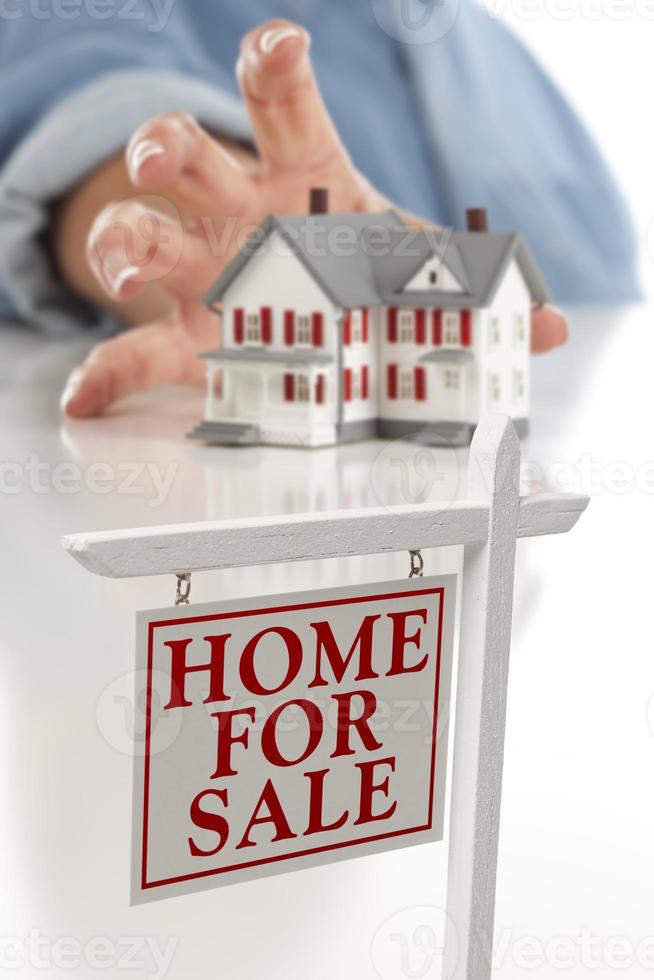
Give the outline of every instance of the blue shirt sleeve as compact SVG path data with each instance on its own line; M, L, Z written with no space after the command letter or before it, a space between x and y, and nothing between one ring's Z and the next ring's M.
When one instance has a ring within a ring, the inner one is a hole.
M286 16L303 22L313 33L313 60L327 104L358 167L394 202L442 223L461 228L465 207L485 204L495 230L520 229L526 236L558 301L574 302L623 302L637 297L635 236L622 196L593 142L556 87L518 40L484 8L469 0L252 0L88 0L78 3L5 0L0 31L0 309L51 333L66 333L84 326L119 327L115 320L71 295L54 272L46 241L51 204L106 158L120 151L137 125L160 112L188 111L215 132L247 140L250 129L236 90L233 67L241 35L270 16Z
M232 67L214 62L201 42L202 33L189 13L194 8L168 0L141 2L118 0L131 14L128 20L115 16L105 22L92 20L92 0L76 7L79 18L69 21L53 16L42 20L27 16L7 21L0 19L0 57L4 65L0 83L0 156L0 311L55 335L64 335L83 327L94 327L110 333L121 326L114 317L72 295L56 274L46 242L52 203L107 158L119 153L138 125L162 112L188 111L212 131L247 140L251 130L236 91ZM163 29L152 18L164 3L169 14Z

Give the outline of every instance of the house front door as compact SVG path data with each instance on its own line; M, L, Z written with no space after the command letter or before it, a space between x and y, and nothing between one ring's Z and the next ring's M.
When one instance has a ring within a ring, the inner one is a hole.
M439 365L438 372L438 418L444 421L459 421L464 419L466 374L464 368L456 364Z
M236 406L235 413L238 418L249 419L259 419L262 413L263 391L263 381L260 373L253 371L239 371L236 381Z

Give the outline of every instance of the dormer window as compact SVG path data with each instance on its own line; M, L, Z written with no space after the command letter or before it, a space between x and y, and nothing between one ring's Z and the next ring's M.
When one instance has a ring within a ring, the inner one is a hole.
M429 286L436 286L438 283L438 274L436 270L429 270Z

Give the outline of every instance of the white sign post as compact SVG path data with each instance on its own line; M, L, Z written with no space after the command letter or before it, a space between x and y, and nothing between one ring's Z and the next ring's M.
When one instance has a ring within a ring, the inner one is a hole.
M450 980L490 980L514 568L516 538L570 531L587 505L587 496L549 493L519 498L520 449L515 431L508 417L490 414L479 423L470 450L468 493L467 500L414 506L393 507L75 535L64 538L64 546L88 571L112 577L190 573L202 570L289 561L463 545L464 555L449 842L448 918L458 942L446 938L444 976ZM375 803L383 808L383 794L379 792ZM158 862L166 847L160 844ZM334 821L340 814L329 812ZM317 757L315 771L322 766Z

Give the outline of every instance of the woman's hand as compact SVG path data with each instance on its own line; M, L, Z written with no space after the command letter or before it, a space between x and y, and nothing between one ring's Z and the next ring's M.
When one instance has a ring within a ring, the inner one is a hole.
M55 245L64 276L82 295L122 313L126 321L139 324L116 338L99 344L70 376L61 402L66 413L75 417L97 416L115 401L138 390L168 383L202 383L205 374L197 353L218 346L218 319L203 306L202 297L267 213L298 214L306 213L309 186L328 187L332 212L383 211L392 205L355 170L324 106L309 59L309 37L303 29L287 21L272 21L244 36L237 73L254 132L259 158L215 140L187 115L164 115L142 126L131 139L124 159L110 164L64 204L55 231ZM533 350L543 351L563 343L568 331L562 315L547 307L533 315ZM75 238L86 237L85 264L76 259ZM412 216L402 215L410 224L422 224Z

